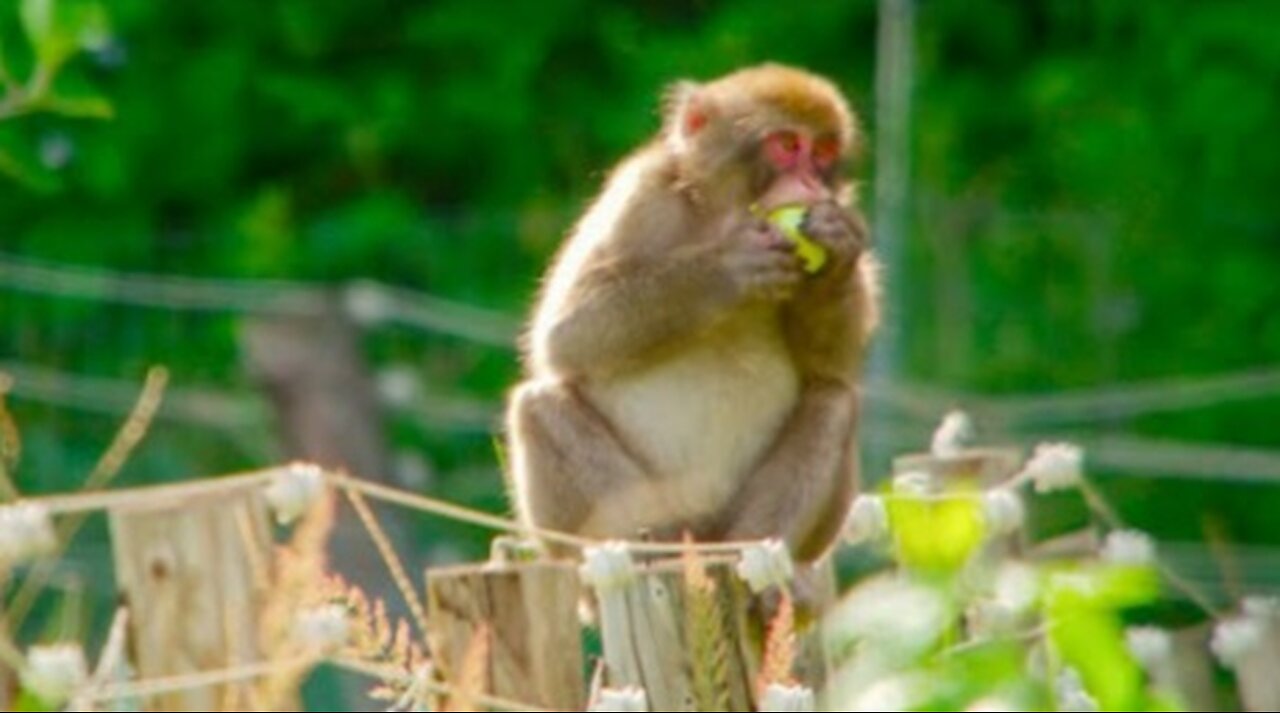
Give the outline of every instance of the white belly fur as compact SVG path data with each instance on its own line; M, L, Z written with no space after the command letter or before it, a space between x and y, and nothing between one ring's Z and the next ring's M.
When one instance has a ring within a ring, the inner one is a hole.
M649 368L588 388L592 399L630 445L656 469L664 486L662 494L671 520L694 518L724 504L775 436L795 405L799 380L772 314L746 313L717 329L714 335Z

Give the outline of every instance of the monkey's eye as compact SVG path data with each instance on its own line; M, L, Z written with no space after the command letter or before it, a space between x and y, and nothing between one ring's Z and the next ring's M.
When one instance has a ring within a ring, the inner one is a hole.
M823 137L815 141L813 149L813 156L816 166L820 169L824 170L834 165L838 159L840 154L840 150L839 141L833 137Z
M797 133L790 131L778 131L768 135L765 139L763 147L766 157L774 166L784 169L792 167L798 159L802 146L801 139Z

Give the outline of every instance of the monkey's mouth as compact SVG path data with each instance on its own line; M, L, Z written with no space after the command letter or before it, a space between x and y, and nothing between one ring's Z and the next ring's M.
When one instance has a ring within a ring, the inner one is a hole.
M797 171L780 174L761 196L757 202L760 207L767 212L786 205L814 205L830 198L830 190L815 176Z

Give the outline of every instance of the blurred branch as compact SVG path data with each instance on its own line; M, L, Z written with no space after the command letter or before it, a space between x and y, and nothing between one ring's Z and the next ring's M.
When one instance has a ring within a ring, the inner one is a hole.
M103 490L116 478L131 455L148 432L160 407L169 379L168 370L162 367L153 367L148 372L141 390L131 410L111 442L87 477L81 492L91 493ZM57 531L58 550L54 555L38 563L14 597L5 618L16 629L21 626L36 600L47 584L60 558L85 522L86 516L82 514L73 514L60 522Z

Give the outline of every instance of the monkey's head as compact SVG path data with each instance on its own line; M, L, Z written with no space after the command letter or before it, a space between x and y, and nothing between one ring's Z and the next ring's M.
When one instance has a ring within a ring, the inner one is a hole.
M812 73L772 63L744 69L707 83L680 82L670 90L664 130L665 143L675 158L681 186L703 201L718 207L739 206L757 203L764 209L789 203L812 204L838 196L843 185L842 166L855 150L858 138L854 115L843 96L831 82Z

